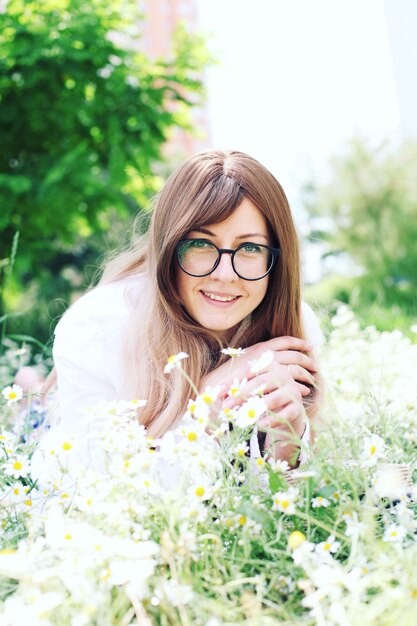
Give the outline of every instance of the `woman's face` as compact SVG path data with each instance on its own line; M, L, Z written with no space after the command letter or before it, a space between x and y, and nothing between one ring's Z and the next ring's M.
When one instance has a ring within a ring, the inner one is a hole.
M210 275L202 277L194 277L187 274L178 266L177 271L177 286L181 303L191 318L203 327L215 332L219 338L228 339L233 335L235 327L261 303L266 294L268 285L268 276L256 281L250 281L240 278L233 270L230 254L222 254L219 265ZM204 238L214 243L218 248L235 249L242 243L249 242L266 245L273 245L264 216L249 199L245 198L231 216L222 222L203 227L202 230L194 230L187 233L186 238Z

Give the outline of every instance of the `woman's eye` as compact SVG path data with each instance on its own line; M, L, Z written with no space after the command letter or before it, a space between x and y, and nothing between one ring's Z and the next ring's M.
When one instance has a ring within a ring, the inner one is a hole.
M258 245L250 243L247 243L242 247L245 252L252 253L261 253L262 251L262 247Z
M198 248L202 248L207 247L211 245L210 243L204 240L198 239L192 239L194 240L189 240L189 247Z

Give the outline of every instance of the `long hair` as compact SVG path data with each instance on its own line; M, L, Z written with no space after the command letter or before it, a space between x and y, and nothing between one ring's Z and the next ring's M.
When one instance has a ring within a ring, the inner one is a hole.
M190 357L181 363L189 376L198 388L203 376L222 361L220 350L224 346L210 331L202 327L190 318L181 306L176 286L175 246L192 228L218 223L228 218L245 198L251 200L265 218L274 240L282 251L269 277L266 296L247 321L242 322L232 341L235 347L248 346L280 335L303 337L301 313L299 245L289 205L282 187L271 173L256 160L241 152L210 150L192 156L172 174L157 197L148 233L128 250L108 263L102 276L101 283L119 280L142 272L146 273L149 284L138 308L132 311L126 347L126 375L133 397L147 398L147 406L142 410L140 420L153 436L161 436L183 414L192 391L185 377L175 369L168 377L162 372L169 356L184 350Z

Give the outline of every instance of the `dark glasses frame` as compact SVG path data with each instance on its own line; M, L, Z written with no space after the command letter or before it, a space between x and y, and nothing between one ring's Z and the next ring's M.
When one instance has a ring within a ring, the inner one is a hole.
M241 279L249 281L256 281L262 279L270 273L281 251L279 247L275 247L251 242L244 242L234 249L230 249L218 248L212 241L202 238L190 238L188 239L183 239L178 242L175 248L177 261L180 268L183 271L187 274L194 277L204 277L210 275L218 266L220 262L222 254L226 253L231 255L231 261L233 270ZM202 274L198 274L192 273L184 269L180 261L180 256L179 252L180 246L189 241L203 241L214 247L218 253L218 257L210 271ZM272 261L270 266L266 273L257 278L246 278L237 272L234 263L234 257L237 252L248 244L267 249L272 255Z

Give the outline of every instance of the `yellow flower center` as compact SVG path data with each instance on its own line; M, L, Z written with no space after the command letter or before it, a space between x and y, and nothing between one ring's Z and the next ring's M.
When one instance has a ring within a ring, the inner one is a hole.
M197 434L194 432L189 432L187 436L188 441L192 442L193 441L197 440Z
M293 531L290 535L288 539L288 545L291 550L294 550L300 546L306 539L306 537L302 532L298 531Z
M370 454L373 455L375 454L377 449L375 445L372 445L370 448Z
M204 394L201 396L204 402L209 405L213 403L213 399L210 395L206 394Z
M238 519L238 524L242 526L246 524L247 518L244 516L240 516Z
M22 469L23 466L21 462L17 461L15 461L13 465L13 467L15 470L19 470Z
M11 391L8 396L9 401L10 400L18 398L17 397L17 393L15 391Z
M196 488L195 493L198 497L202 497L205 493L205 491L204 487L200 486Z
M240 456L242 457L245 456L245 450L243 449L239 449L237 453L239 457Z
M64 539L70 541L68 540L72 540L72 535L70 533L66 533L68 534L64 535Z
M248 418L252 419L256 417L256 413L254 409L249 409L248 414Z
M287 500L283 500L281 503L282 508L284 509L288 508L289 504L289 501Z
M33 503L31 499L27 499L29 500L25 500L24 503L26 506L31 507Z
M265 462L264 463L264 459L260 458L259 457L256 461L256 464L259 466L263 466Z
M168 359L168 363L171 363L175 361L175 356L177 355L171 355Z
M329 542L325 542L323 546L323 548L325 551L329 551L331 547L331 544Z
M69 442L65 442L63 445L63 449L66 451L70 450L72 447L72 446Z

